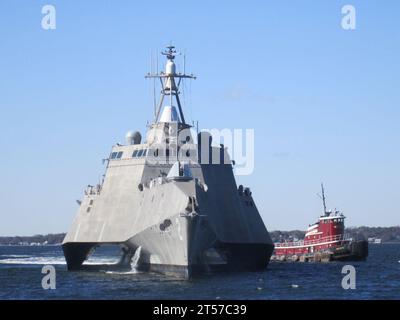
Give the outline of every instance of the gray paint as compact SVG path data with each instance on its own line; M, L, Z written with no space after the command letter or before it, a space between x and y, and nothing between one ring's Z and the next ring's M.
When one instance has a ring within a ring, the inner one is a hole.
M63 242L63 247L69 269L78 269L89 252L89 248L108 243L120 244L131 256L137 248L141 247L139 265L167 272L175 268L187 278L191 275L192 267L207 269L213 265L235 264L245 259L250 266L265 267L269 261L273 246L271 239L255 205L251 195L240 195L234 177L231 163L227 150L216 146L209 149L202 144L202 152L212 150L214 159L219 157L222 151L225 161L221 164L199 164L198 145L193 143L193 136L188 142L179 140L175 134L191 127L187 124L156 122L150 126L146 143L142 144L114 145L112 149L102 184L88 189L84 196L72 225ZM166 179L171 166L177 161L176 155L172 157L158 156L159 163L154 163L152 155L155 148L166 147L176 152L172 145L191 150L189 157L178 159L187 163L193 178ZM148 149L146 157L132 157L134 150ZM123 151L123 156L118 159L112 159L112 154Z

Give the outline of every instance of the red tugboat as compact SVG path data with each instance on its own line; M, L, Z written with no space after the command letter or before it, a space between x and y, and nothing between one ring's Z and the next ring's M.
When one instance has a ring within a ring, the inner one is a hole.
M344 224L345 216L337 210L333 211L327 211L323 184L321 184L322 190L322 197L324 209L324 215L320 216L318 221L307 229L304 240L293 242L285 242L275 243L275 251L272 259L283 261L299 261L306 262L310 261L321 262L325 262L337 260L342 261L354 261L365 260L368 255L368 243L365 239L359 240L355 240L348 237L345 233L345 229Z

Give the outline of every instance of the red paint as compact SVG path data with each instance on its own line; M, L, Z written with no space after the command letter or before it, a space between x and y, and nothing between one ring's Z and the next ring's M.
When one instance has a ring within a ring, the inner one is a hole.
M320 217L317 223L309 227L305 236L304 240L296 242L291 242L275 243L275 255L298 255L323 251L330 248L340 246L349 241L345 239L344 230L344 221L345 217L337 212L333 213L335 214L329 213Z

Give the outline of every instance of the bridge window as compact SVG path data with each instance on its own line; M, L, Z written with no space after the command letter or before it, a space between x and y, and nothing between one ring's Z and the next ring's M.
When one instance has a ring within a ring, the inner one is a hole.
M122 157L123 153L122 151L118 152L113 152L110 157L110 159L114 160L115 159L120 159Z
M133 155L132 153L132 157L143 157L147 155L147 149L137 149L139 150L134 150ZM156 157L156 154L155 155Z

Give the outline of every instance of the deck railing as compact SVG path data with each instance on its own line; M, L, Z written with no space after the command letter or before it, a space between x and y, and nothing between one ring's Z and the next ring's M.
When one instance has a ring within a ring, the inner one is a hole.
M332 242L350 240L349 235L345 234L342 234L338 235L330 236L319 238L320 239L306 240L307 241L302 240L294 242L287 242L275 243L275 248L284 247L300 246L311 245L317 245L321 243Z

